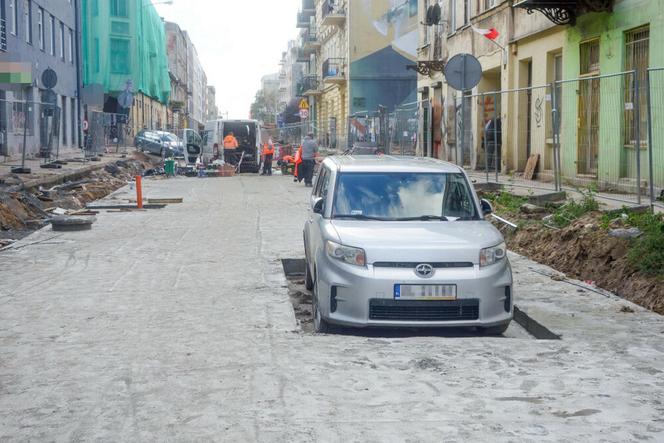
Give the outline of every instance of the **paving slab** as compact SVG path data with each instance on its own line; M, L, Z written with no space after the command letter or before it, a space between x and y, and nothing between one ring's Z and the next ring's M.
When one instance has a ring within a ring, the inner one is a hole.
M495 337L411 335L407 336L319 335L300 332L290 304L281 258L302 258L301 234L309 191L286 177L242 176L232 178L144 180L145 198L184 198L183 203L157 210L116 213L100 211L93 231L54 233L47 227L0 253L0 441L32 440L83 441L185 441L200 440L282 442L305 441L624 441L664 439L664 318L610 295L586 290L569 282L550 279L551 269L511 254L516 280L515 301L526 312L563 337L559 340L536 340L528 336ZM113 196L117 200L133 195L125 187ZM634 308L632 313L620 312L623 304Z

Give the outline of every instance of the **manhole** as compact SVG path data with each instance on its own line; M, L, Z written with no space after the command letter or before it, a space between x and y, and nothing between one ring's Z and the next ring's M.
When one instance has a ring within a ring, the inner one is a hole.
M53 231L78 231L89 230L92 228L92 224L96 221L96 217L87 217L65 216L61 216L57 217L54 217L51 221Z

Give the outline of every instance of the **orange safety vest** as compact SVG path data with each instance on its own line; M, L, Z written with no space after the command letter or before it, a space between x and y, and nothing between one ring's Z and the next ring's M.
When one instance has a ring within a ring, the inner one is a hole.
M226 149L235 149L239 147L237 139L233 136L229 134L225 137L223 141L224 147Z
M299 178L298 171L299 173L299 166L302 162L303 161L301 157L302 155L302 148L300 145L300 147L296 153L294 162L295 162L294 176Z
M264 145L262 154L265 155L274 155L274 146L266 143Z

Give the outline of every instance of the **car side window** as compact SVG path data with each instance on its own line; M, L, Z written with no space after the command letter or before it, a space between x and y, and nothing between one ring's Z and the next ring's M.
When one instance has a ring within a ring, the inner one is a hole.
M324 175L322 181L322 183L320 189L320 196L325 199L327 199L328 192L330 180L331 180L331 171L330 171L326 168L324 168Z
M321 197L321 193L322 185L325 180L328 171L327 168L321 168L320 172L317 179L314 189L314 196L317 197Z

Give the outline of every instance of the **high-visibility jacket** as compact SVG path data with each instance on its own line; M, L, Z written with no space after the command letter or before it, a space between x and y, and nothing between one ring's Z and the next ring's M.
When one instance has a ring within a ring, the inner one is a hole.
M267 143L264 144L262 155L263 153L264 157L266 155L274 155L275 149L274 151L274 146Z
M224 138L223 143L225 149L234 149L238 148L239 145L237 140L234 136L229 134Z
M294 176L299 178L298 171L299 173L299 166L302 162L302 147L300 146L295 155L295 163Z

